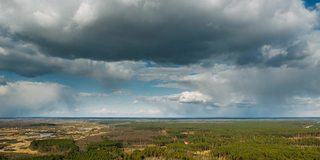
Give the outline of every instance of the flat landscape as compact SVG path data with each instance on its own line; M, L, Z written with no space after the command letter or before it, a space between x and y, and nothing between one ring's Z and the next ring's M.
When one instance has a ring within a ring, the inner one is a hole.
M117 159L138 160L142 159L153 160L171 159L228 160L261 159L320 159L320 119L224 119L220 120L214 119L2 119L0 122L0 159L37 159L41 160L72 159L98 159Z
M320 160L320 0L64 0L0 0L0 160Z

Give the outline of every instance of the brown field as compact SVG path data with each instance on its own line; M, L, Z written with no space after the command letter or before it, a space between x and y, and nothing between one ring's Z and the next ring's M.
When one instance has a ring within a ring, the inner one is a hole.
M10 153L33 154L38 154L40 153L29 148L30 143L34 140L51 138L62 139L74 139L82 150L84 147L87 141L98 141L100 136L105 135L109 125L104 125L93 122L86 121L68 120L30 120L2 120L0 123L0 147L0 153Z

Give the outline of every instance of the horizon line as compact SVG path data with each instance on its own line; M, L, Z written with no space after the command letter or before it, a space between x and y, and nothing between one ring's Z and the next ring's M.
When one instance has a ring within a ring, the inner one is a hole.
M96 116L98 117L92 116L46 116L9 116L7 117L0 117L0 119L20 119L18 118L25 119L29 119L27 118L34 119L320 119L320 117L310 116L311 117L305 116L269 116L271 117L266 116L256 117L257 116L252 116L244 117L246 116L240 117L130 117L122 116L118 117L106 116L105 117L101 116Z

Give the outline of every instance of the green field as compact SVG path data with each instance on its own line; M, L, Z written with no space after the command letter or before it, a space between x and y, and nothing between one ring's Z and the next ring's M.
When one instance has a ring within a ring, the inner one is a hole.
M99 142L87 142L84 150L79 150L77 143L71 140L59 139L61 140L53 140L36 141L32 143L30 147L44 153L42 156L34 156L28 158L30 159L76 159L81 160L94 159L98 160L103 159L131 159L135 160L146 159L154 160L167 159L190 159L237 160L258 160L262 159L275 160L291 159L298 160L308 159L306 160L320 159L320 124L317 120L299 121L290 121L268 120L266 121L235 121L213 122L178 122L174 121L148 122L140 122L116 123L101 122L111 126L109 131ZM16 159L28 159L27 156L22 157L17 156ZM6 155L3 155L3 159L6 159Z

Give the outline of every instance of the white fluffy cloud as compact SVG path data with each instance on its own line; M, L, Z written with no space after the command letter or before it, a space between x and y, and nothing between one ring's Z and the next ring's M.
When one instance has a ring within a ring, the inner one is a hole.
M210 105L211 101L211 97L203 94L201 92L195 91L187 91L177 94L170 95L164 96L145 97L144 96L144 100L145 100L153 102L159 102L164 103L169 102L186 103L195 104L199 104L206 105L206 104Z

